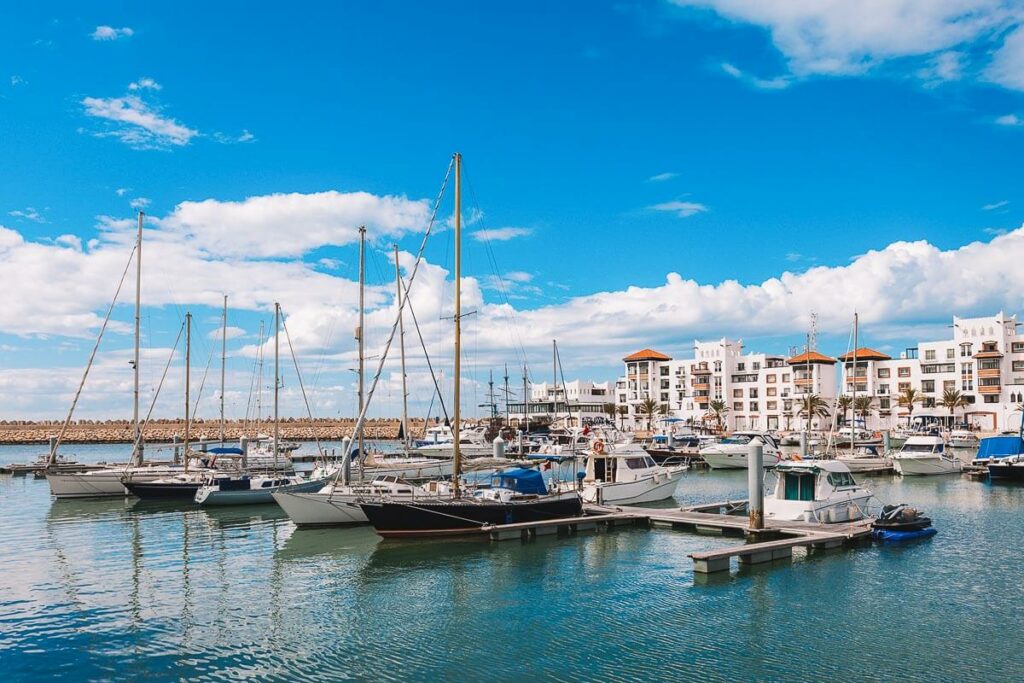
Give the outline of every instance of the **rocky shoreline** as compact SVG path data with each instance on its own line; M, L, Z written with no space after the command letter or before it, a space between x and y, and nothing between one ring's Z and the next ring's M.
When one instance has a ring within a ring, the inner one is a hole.
M126 420L91 421L83 420L71 422L61 442L72 444L97 444L128 443L132 441L131 422ZM280 422L280 438L290 440L339 440L352 434L355 423L354 419L331 420L285 419ZM2 421L0 425L0 445L43 444L61 431L62 422ZM171 442L175 436L181 437L184 433L184 422L180 420L150 421L145 429L144 438L149 443ZM400 419L395 418L380 418L367 421L364 427L365 438L380 439L397 439L399 434ZM262 423L257 430L255 424L228 420L225 431L226 439L234 441L245 435L252 439L257 433L270 435L274 429L272 424ZM219 438L220 422L208 420L192 422L191 437L197 440ZM422 418L410 419L410 432L414 435L422 434L426 425Z

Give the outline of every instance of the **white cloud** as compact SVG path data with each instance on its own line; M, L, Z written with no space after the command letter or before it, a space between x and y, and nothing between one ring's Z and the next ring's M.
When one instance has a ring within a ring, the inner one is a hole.
M704 205L699 203L683 201L672 201L649 206L650 210L673 213L682 218L686 218L700 213L707 212L708 208Z
M341 260L333 258L324 257L317 260L317 265L328 270L337 270L345 264Z
M230 325L225 329L219 326L207 333L207 339L212 340L220 341L223 335L229 342L230 340L246 336L247 332L242 328Z
M994 120L997 125L1008 126L1019 126L1024 125L1024 120L1014 114L1007 114L999 117Z
M1007 200L1002 200L992 203L983 205L981 208L984 211L989 211L998 209L1007 206L1010 202Z
M86 115L108 121L112 124L112 128L105 132L94 133L98 136L113 136L136 149L153 149L187 145L199 132L163 115L135 95L126 95L118 98L103 98L87 97L82 100Z
M676 5L713 11L731 21L756 25L767 30L773 43L786 59L792 73L799 77L815 75L858 75L867 73L884 62L904 58L932 58L929 77L959 77L960 60L940 55L959 46L991 41L999 31L1018 24L1024 14L1018 0L951 0L931 2L916 0L790 0L775 2L759 0L670 0ZM989 68L989 78L1009 87L1024 87L1024 77L1019 67L1022 47L1015 41L1018 32L1009 37Z
M528 236L532 234L532 229L516 227L503 227L494 229L483 229L477 230L471 233L472 238L478 242L493 241L507 241L519 237Z
M162 86L154 80L150 78L142 78L137 81L130 83L128 89L133 91L150 89L148 90L161 90Z
M1001 48L995 54L992 61L986 70L985 75L988 79L1005 87L1017 90L1024 90L1024 27L1019 27L1006 37Z
M247 130L243 130L242 134L236 140L241 143L251 142L255 140L255 136L251 132Z
M769 79L765 79L753 76L743 71L737 67L729 63L722 63L721 67L724 72L751 87L763 90L781 90L790 86L794 80L790 77L782 76Z
M12 87L16 87L16 86L25 84L27 82L23 78L17 75L12 75L10 78L10 83Z
M23 210L14 210L7 212L10 216L24 219L40 223L46 223L45 219L37 210L32 207L27 207Z
M949 51L940 53L930 60L927 65L918 70L917 77L928 87L934 87L947 82L960 80L964 74L965 54L957 51Z
M664 172L652 176L648 178L648 182L662 182L670 180L678 177L678 173L672 172Z
M119 197L123 196L131 189L129 188L118 188L114 191Z
M91 36L93 40L102 41L113 41L122 38L131 37L134 33L133 29L129 27L125 27L117 28L105 25L96 27Z
M131 200L130 199L129 206L134 209L142 209L146 207L151 203L150 199L143 197L138 197Z
M248 130L243 130L242 133L236 136L226 134L219 132L214 132L211 137L217 142L223 144L233 144L254 142L256 139L254 135Z

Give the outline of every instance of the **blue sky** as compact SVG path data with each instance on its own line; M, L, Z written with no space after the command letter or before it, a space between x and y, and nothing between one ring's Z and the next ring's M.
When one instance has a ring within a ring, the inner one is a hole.
M156 381L185 309L192 309L204 335L215 325L221 292L232 297L232 408L244 413L257 329L275 298L282 298L303 364L317 374L318 413L350 414L355 263L354 224L370 224L371 355L390 326L391 242L413 253L453 150L466 155L468 232L491 230L492 242L467 236L465 274L475 277L480 313L467 346L474 392L490 367L528 362L545 378L551 337L562 339L565 368L572 375L614 378L622 355L648 344L681 355L694 337L742 336L750 349L783 352L801 338L811 310L820 314L823 351L844 352L853 308L861 309L868 342L894 350L943 332L948 317L1018 310L1022 301L1012 278L1024 203L1018 167L1024 145L1024 9L1019 1L965 0L959 3L682 1L639 2L294 4L256 13L248 4L57 4L9 8L0 30L0 225L7 231L0 269L21 303L0 320L0 382L8 392L0 410L13 418L62 414L127 255L124 245L134 202L154 218L157 270L146 270L147 379ZM451 234L447 230L429 242L422 304L435 354L447 360L445 311L450 315ZM87 415L125 411L123 354L131 339L117 326L102 347L97 389L82 407ZM415 403L424 412L430 395L416 374ZM396 387L382 393L381 412L393 412ZM117 307L116 321L130 320L128 304Z

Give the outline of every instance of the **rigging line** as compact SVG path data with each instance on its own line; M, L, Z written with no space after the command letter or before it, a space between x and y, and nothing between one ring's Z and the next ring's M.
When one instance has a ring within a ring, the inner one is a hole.
M211 346L207 364L198 390L196 399L193 406L192 413L188 422L189 432L197 419L198 408L209 370L212 364L213 354L214 350L211 344Z
M438 397L441 409L444 414L446 423L449 421L449 417L437 378L434 372L433 366L412 304L409 298L408 291L403 278L401 284L403 292L403 304L408 306L417 334L421 344L437 397ZM433 404L433 396L430 403Z
M562 380L563 394L565 398L566 407L566 411L568 415L570 428L571 428L572 414L568 396L567 385L564 374L564 369L560 355L560 351L556 344L555 349L555 355L559 371L559 375ZM582 406L581 411L579 416L581 429L583 427ZM557 405L557 384L556 382L554 400ZM575 440L572 447L575 451Z
M259 362L259 355L261 351L263 343L263 327L261 322L257 346L250 380L250 384L243 427L243 432L248 433L250 417L255 405L255 387L257 380L257 370Z
M414 283L428 241L431 234L444 193L455 165L456 156L452 155L443 183L436 199L432 213L416 256L406 289L407 296L403 300L399 307L384 348L380 356L377 369L372 379L366 399L355 426L354 434L358 434L365 422L366 414L384 368L387 356L397 331L403 310L408 301L408 292ZM364 454L360 454L361 459Z
M295 369L298 382L311 423L314 421L308 398L304 388L301 373L287 327L285 318L282 314L282 326L284 330ZM326 454L320 443L315 424L311 424L312 431L320 457L326 461Z
M109 306L88 361L67 416L49 454L48 464L54 464L57 450L71 420L97 353L99 346L108 324L113 310L122 288L132 263L138 247L138 242L130 252L124 272Z

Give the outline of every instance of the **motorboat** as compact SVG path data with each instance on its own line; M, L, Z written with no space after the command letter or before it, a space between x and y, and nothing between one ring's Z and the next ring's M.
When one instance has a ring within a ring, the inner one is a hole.
M771 435L764 432L750 431L737 431L718 442L702 448L699 453L712 469L742 469L747 467L747 453L751 444L758 443L762 445L764 467L770 467L776 465L781 459L782 455L777 442Z
M795 447L801 445L801 435L806 433L806 445L810 448L820 446L826 443L825 439L820 432L813 431L803 432L791 432L778 439L779 445L787 447Z
M904 504L884 506L872 524L872 539L887 543L897 543L927 538L934 535L938 532L932 525L930 518L924 516L918 511Z
M385 499L360 501L360 507L379 535L386 538L423 538L482 534L487 532L490 526L528 522L549 521L554 519L576 517L582 514L582 500L578 490L550 489L537 469L509 468L495 473L489 485L465 491L465 495L419 499L408 501Z
M919 475L940 475L961 472L962 464L959 458L948 452L943 438L937 434L924 435L920 434L908 438L904 444L893 456L893 465L897 473L904 476Z
M426 485L416 486L394 475L387 475L375 479L367 483L351 484L332 482L314 492L298 492L291 490L281 490L273 492L272 497L297 526L339 526L368 523L368 519L360 507L360 501L380 499L395 500L421 500L450 494L449 484L442 482L430 482Z
M493 446L487 442L482 429L460 431L459 443L461 456L468 458L488 456L492 454ZM432 458L452 458L454 453L454 444L453 439L415 447L409 452L413 455Z
M650 455L636 443L606 445L602 440L597 439L591 444L581 491L584 502L596 504L617 505L627 505L658 501L671 498L684 474L690 468L685 464L667 467L658 465ZM574 482L562 486L575 486Z
M420 447L444 443L451 443L454 437L453 431L449 425L445 424L440 424L427 428L425 432L425 438L414 442L414 447Z
M798 521L828 523L847 522L865 518L868 514L866 509L873 492L857 483L847 465L836 460L787 460L779 463L773 468L778 477L773 493L764 500L765 519L784 521Z
M201 506L221 506L263 504L270 504L274 502L273 494L278 491L299 493L316 491L324 487L327 478L308 479L298 474L286 475L277 472L257 475L243 474L237 477L215 477L202 484L194 494L194 501Z
M831 438L832 445L839 447L853 445L880 445L882 442L882 437L880 433L870 431L860 427L852 427L849 426L838 429Z
M976 434L968 430L957 429L950 432L948 440L948 444L950 448L963 449L973 449L979 447L979 439Z
M971 464L984 466L1011 457L1024 455L1024 437L1015 432L1011 432L980 439L978 451Z
M856 448L854 452L847 452L836 455L835 459L845 464L852 473L879 472L887 472L893 469L892 460L887 454L879 452L878 446L865 446Z

